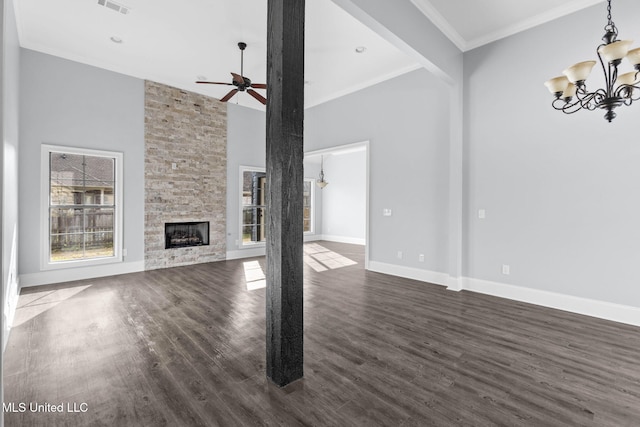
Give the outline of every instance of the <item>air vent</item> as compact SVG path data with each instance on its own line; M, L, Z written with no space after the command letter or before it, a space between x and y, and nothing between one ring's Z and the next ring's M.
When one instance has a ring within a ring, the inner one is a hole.
M129 13L131 9L130 7L121 4L110 0L98 0L98 5L104 6L114 11L125 15Z

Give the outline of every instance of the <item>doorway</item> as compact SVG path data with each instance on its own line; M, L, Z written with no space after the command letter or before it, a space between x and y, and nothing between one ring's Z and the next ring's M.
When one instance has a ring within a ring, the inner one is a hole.
M325 179L329 184L323 188L316 188L318 227L315 238L323 240L363 245L365 249L365 268L368 269L369 259L369 159L369 141L326 148L305 153L305 177L314 176L317 180L322 165Z

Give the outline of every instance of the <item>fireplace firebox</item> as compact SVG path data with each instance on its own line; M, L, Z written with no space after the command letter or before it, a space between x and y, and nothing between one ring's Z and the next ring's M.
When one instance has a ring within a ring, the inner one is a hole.
M209 245L209 222L181 222L179 223L165 223L165 249Z

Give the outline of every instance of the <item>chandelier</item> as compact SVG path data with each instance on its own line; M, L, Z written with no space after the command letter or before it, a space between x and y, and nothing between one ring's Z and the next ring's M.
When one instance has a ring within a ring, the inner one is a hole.
M612 20L611 11L611 0L607 0L608 22L604 28L605 33L602 39L604 43L597 47L597 54L604 74L606 86L591 92L587 89L586 80L597 61L587 61L578 63L564 70L562 76L553 78L544 83L555 98L552 103L552 107L569 115L583 109L588 110L602 109L607 111L604 116L609 123L617 116L613 109L623 105L631 105L633 101L640 99L640 48L629 50L632 40L617 40L618 30ZM636 70L619 75L618 68L625 56Z

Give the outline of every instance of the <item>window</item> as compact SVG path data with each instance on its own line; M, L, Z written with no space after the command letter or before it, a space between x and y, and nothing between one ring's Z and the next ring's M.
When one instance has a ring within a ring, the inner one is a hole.
M121 225L122 211L121 194L122 182L121 175L122 154L91 150L43 145L42 152L43 174L43 242L43 268L67 267L71 264L97 264L117 261L121 261Z
M242 174L242 243L247 244L256 243L265 241L266 225L266 174L264 171L252 170L244 170Z
M241 167L241 225L242 245L250 245L258 243L264 243L266 240L266 172L262 169ZM308 233L313 233L313 208L314 192L313 179L305 179L303 190L303 232Z
M313 233L313 222L312 207L314 196L314 184L313 186L315 180L311 179L305 179L304 183L303 192L303 231L306 233Z

